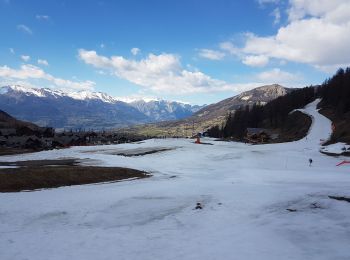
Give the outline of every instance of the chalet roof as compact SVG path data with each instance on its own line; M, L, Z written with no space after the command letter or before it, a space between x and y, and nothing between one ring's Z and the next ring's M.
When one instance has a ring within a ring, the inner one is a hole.
M269 134L270 131L268 129L260 128L247 128L247 133L250 134L258 134L265 133Z

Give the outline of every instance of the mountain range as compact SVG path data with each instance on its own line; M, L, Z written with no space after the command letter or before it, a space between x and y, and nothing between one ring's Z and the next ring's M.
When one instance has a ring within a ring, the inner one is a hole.
M128 103L120 100L105 93L84 91L72 93L67 93L62 91L45 88L29 88L17 85L15 86L5 86L0 88L0 109L21 120L29 121L41 126L47 126L66 129L73 128L95 129L127 127L133 125L138 124L180 119L187 117L198 111L202 106L194 106L180 102L161 100L133 100Z

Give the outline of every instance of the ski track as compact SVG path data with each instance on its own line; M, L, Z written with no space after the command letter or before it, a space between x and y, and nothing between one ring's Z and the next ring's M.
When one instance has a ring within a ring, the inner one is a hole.
M0 193L0 259L46 259L143 259L294 259L350 259L350 203L329 199L328 195L350 196L350 166L335 167L342 158L327 157L319 152L321 139L327 139L331 131L331 122L316 111L317 100L301 110L313 117L312 127L307 138L294 142L280 144L256 145L228 142L218 142L208 139L213 145L195 145L191 139L148 140L143 143L88 147L73 147L69 149L46 151L30 154L0 157L0 161L70 158L91 159L89 165L130 167L151 172L154 176L146 179L105 184L64 187L32 192ZM141 148L166 147L176 149L137 157L109 156L108 152ZM204 205L203 210L193 210L198 201ZM313 158L313 166L308 165L308 158Z

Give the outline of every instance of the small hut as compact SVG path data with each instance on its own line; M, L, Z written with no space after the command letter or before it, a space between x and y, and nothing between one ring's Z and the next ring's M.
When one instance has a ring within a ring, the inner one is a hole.
M247 131L246 138L249 142L256 143L262 143L266 142L271 138L271 134L269 130L261 128L247 128Z

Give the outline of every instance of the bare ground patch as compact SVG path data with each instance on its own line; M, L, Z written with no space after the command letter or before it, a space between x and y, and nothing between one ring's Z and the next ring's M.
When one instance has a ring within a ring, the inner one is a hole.
M143 156L151 154L169 151L176 149L177 147L172 148L160 147L151 147L153 148L146 147L146 148L126 149L115 149L107 150L87 151L83 153L101 153L111 155L125 156L128 157Z
M111 167L79 166L74 159L69 159L67 160L60 160L26 161L13 163L7 166L21 166L18 168L10 168L0 169L0 192L15 192L27 190L34 190L48 188L55 188L65 186L110 182L133 178L145 178L151 176L145 172L129 168Z

